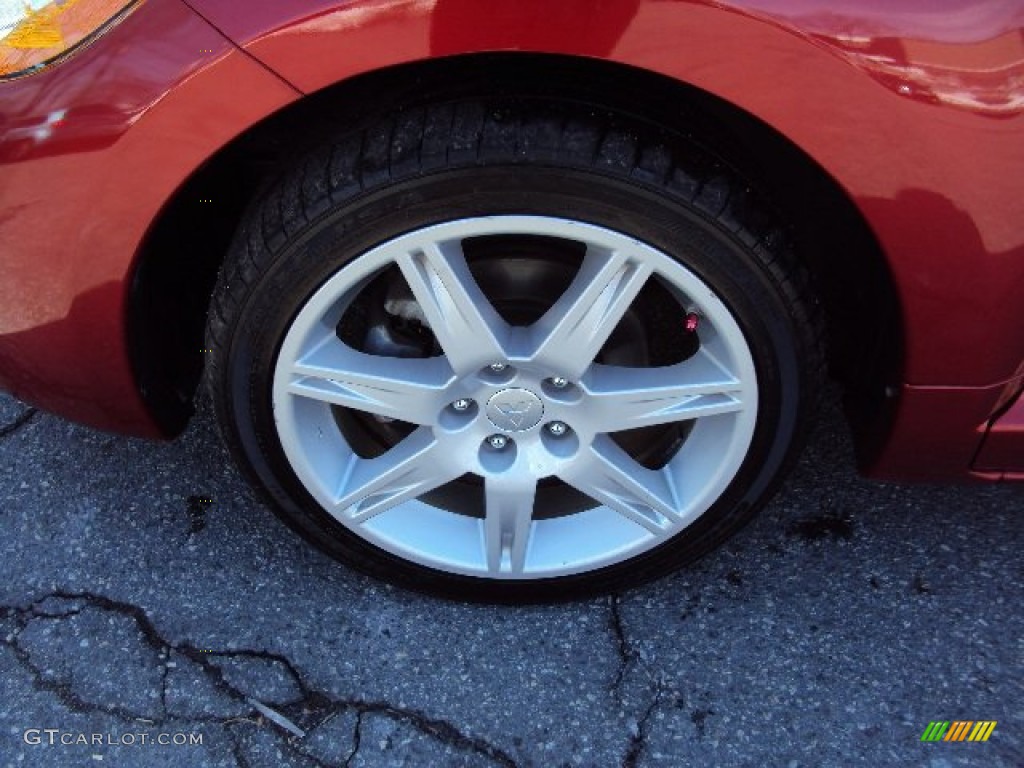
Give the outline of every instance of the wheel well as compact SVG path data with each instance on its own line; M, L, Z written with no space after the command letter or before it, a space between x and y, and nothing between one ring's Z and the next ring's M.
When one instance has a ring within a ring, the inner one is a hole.
M310 95L249 129L208 160L176 192L152 226L138 254L128 301L128 335L130 356L140 391L157 422L169 437L181 432L192 412L192 402L203 368L203 342L210 295L229 243L248 204L264 184L271 183L284 168L339 129L387 111L428 100L477 96L569 99L585 105L618 111L686 134L712 149L772 200L790 227L799 256L808 266L825 309L830 370L867 417L879 411L886 386L898 380L901 352L900 313L894 285L881 249L856 207L834 179L790 141L749 114L703 91L648 71L598 60L520 53L468 55L404 65L363 75Z

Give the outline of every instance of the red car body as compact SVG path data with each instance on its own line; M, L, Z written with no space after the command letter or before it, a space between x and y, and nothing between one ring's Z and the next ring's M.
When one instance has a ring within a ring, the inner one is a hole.
M218 207L219 197L202 192L203 171L263 126L294 112L314 94L332 93L375 72L400 72L414 84L420 65L502 54L534 59L541 54L687 84L796 148L849 203L883 258L882 273L897 307L881 332L882 374L860 384L878 389L873 407L849 410L863 469L876 476L915 479L1024 479L1024 96L1024 5L1014 0L952 0L939 9L926 0L522 0L483 3L472 0L248 0L243 13L230 0L146 0L110 30L62 62L0 84L0 387L40 407L95 427L143 436L171 436L183 419L161 416L161 403L178 373L160 362L160 327L187 322L165 306L140 325L162 272L146 265L162 233L192 227L189 211ZM879 323L875 297L868 291L840 313L847 335ZM177 398L189 400L195 377L183 376ZM858 371L846 376L856 390Z

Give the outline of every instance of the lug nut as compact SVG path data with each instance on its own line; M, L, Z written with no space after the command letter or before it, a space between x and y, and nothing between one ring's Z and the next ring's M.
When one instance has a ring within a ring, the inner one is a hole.
M548 431L553 435L557 437L563 436L569 429L565 423L558 421L553 421L548 426Z
M494 363L489 366L491 371L496 373L501 372L505 370L507 366L505 363Z
M467 410L470 406L472 401L464 398L456 399L452 404L452 408L457 411L463 411Z
M491 448L498 450L504 449L508 442L507 438L503 435L495 434L486 439Z
M551 382L552 386L559 389L564 388L568 385L568 379L561 377L552 377Z

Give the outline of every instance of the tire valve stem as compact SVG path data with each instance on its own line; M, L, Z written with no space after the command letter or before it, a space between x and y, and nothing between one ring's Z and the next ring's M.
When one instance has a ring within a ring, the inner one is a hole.
M686 332L693 333L697 331L700 323L700 317L696 312L690 311L685 315L684 325Z

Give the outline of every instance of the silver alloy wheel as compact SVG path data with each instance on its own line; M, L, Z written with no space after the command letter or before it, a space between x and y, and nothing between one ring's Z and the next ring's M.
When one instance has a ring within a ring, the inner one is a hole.
M272 400L278 436L295 474L320 505L349 530L395 556L446 572L495 579L537 579L579 573L622 562L667 541L701 516L731 483L749 449L757 417L758 391L751 352L731 312L701 279L666 254L619 232L579 221L539 216L497 216L458 220L419 229L379 245L340 269L308 299L289 327L275 363ZM541 235L585 244L582 266L564 294L532 326L510 326L499 315L472 276L463 253L462 240L489 235ZM360 352L339 340L335 330L347 308L372 279L391 266L398 266L444 355L424 358L387 357ZM681 363L664 367L630 368L594 363L596 356L647 281L657 276L686 310L700 317L698 352ZM334 405L418 425L407 437L376 458L361 458L349 444L333 416ZM609 436L620 430L694 420L682 445L660 470L643 467ZM422 502L419 497L468 473L483 478L485 505L482 518L461 514ZM538 480L555 476L594 500L598 506L562 516L533 518Z

